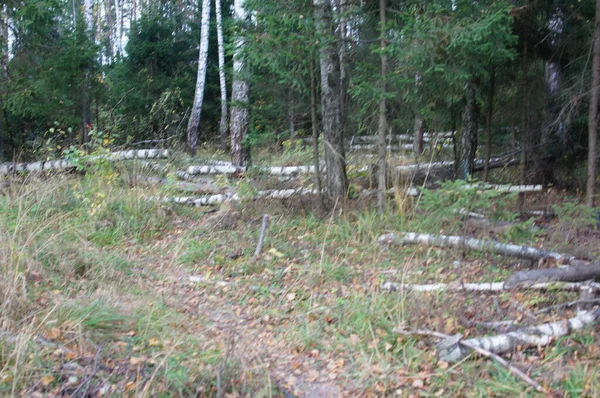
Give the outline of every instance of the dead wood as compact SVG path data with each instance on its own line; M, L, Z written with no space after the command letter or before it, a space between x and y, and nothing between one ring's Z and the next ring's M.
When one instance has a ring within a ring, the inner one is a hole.
M392 282L386 282L381 285L382 289L390 291L404 291L427 292L449 291L454 292L462 291L483 292L499 292L511 289L504 282L488 283L466 283L458 282L447 284L443 283L431 284L400 284ZM577 291L591 288L596 291L600 291L600 283L589 282L573 283L553 283L538 283L520 287L535 290L554 290Z
M203 183L198 183L179 181L169 181L168 179L156 177L140 175L133 176L133 183L153 186L160 185L168 185L168 186L181 191L199 193L219 194L225 190L213 184Z
M510 244L505 244L491 240L481 240L467 237L423 234L415 233L390 233L381 236L378 241L380 245L395 245L400 246L414 244L426 246L431 246L485 252L532 260L552 259L560 263L569 263L576 260L574 256L548 251L526 246L522 246Z
M263 246L269 221L269 216L270 215L266 214L263 217L259 240L254 254L253 260L257 260L260 255L262 251Z
M457 362L467 357L473 350L482 349L495 354L500 354L515 351L521 347L536 346L545 346L550 344L557 337L565 336L596 323L600 315L600 307L595 310L588 312L583 312L575 317L568 319L524 328L498 335L462 340L462 335L453 336L442 341L437 346L439 359L448 362Z
M46 161L27 163L7 163L0 165L0 175L4 175L14 173L35 173L55 171L67 171L76 168L75 164L68 160L62 159L63 160ZM87 156L82 158L82 162L92 162L100 160L113 162L117 161L137 159L144 159L167 158L169 155L169 150L149 149L119 151L101 155Z
M539 392L548 393L546 389L527 375L522 371L509 363L495 353L470 342L469 340L461 340L462 335L452 336L432 331L424 330L407 331L397 327L394 332L399 334L408 335L421 335L430 336L442 339L442 343L438 343L438 347L445 342L451 342L457 345L477 352L481 355L495 360L507 369L511 373L533 387Z
M513 287L535 283L562 281L563 282L579 282L587 280L596 280L600 279L600 263L592 264L580 264L559 268L550 268L515 272L506 280L505 285L508 287Z

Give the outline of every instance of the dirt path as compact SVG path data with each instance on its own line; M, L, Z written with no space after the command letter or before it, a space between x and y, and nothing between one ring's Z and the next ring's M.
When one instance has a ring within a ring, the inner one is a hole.
M249 287L235 285L222 287L189 281L190 274L174 264L170 250L177 245L177 237L195 226L188 225L177 233L169 235L154 244L163 254L160 259L150 258L145 260L145 264L155 264L153 271L159 275L156 282L148 286L164 298L166 304L176 311L189 315L186 327L190 333L203 336L216 342L220 346L226 348L228 358L243 369L263 377L266 384L270 384L272 391L277 391L280 396L291 397L331 398L361 395L354 389L354 383L346 377L344 362L333 358L323 357L321 353L314 350L308 353L294 351L285 341L280 334L286 331L269 325L269 317L262 314L262 308L242 305L231 301L229 289L248 289ZM227 364L221 364L221 368L226 368Z

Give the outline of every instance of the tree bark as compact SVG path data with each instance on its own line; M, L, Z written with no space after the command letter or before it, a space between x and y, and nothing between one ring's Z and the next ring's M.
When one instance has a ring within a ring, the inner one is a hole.
M529 68L528 51L528 43L526 39L524 42L522 66L521 96L520 100L524 99L526 105L522 107L521 120L520 143L520 165L519 169L520 177L520 184L525 185L527 180L526 176L527 168L528 144L529 134L529 89L528 72ZM525 193L520 193L518 197L518 206L520 211L524 211L525 197Z
M0 164L0 175L4 175L14 173L28 173L67 170L73 169L77 166L68 160L64 159L63 160L47 161L28 163L16 163ZM113 152L105 155L90 156L82 158L83 164L87 161L94 161L98 160L115 161L138 159L165 158L169 157L169 151L165 150L151 149L144 149L142 150L134 150Z
M199 137L199 131L200 117L203 103L205 86L208 55L209 33L209 25L211 0L202 0L201 33L196 85L194 100L187 128L187 147L191 154L195 155Z
M588 121L588 161L586 199L586 203L588 207L593 208L595 203L595 188L597 173L597 143L599 90L600 80L600 0L596 0L596 9L595 22L594 39L593 48L594 46L593 67L592 89L590 96L590 103Z
M248 131L249 125L249 112L248 108L249 92L249 83L245 75L246 71L246 63L244 54L246 41L242 33L237 33L234 43L233 66L232 102L230 117L231 148L232 162L236 167L244 167L248 160L249 153L244 141ZM234 0L234 18L238 24L245 26L247 19L247 12L245 8L245 0Z
M414 143L413 142L414 151L416 156L420 156L423 152L424 148L424 143L425 139L424 134L424 128L425 128L423 116L418 112L415 114L414 131L414 139L413 137Z
M330 196L340 198L345 196L347 191L347 182L343 133L341 121L340 84L340 64L338 46L338 39L333 30L335 26L333 22L333 0L313 0L317 25L317 30L321 37L320 60L322 108L322 129L324 134L325 148L325 158L327 170L327 188Z
M470 81L465 83L465 92L466 102L462 117L462 127L461 142L458 155L458 177L465 180L474 172L474 163L477 147L477 140L478 128L477 124L478 114L478 110L476 102L476 90L474 82Z
M522 246L510 244L505 244L491 240L482 240L459 236L432 235L428 234L410 233L389 233L381 236L378 240L379 245L395 245L399 246L413 244L429 246L486 252L531 260L550 259L556 260L557 262L566 264L576 260L574 256L548 251L526 246Z
M310 92L311 116L312 138L313 160L314 173L315 187L318 195L317 202L318 209L320 212L323 208L323 201L321 184L320 169L319 142L319 136L317 114L317 101L315 69L315 56L314 53L311 57L310 70Z
M491 65L490 77L487 108L486 117L486 139L485 160L483 176L483 181L487 182L489 178L489 163L491 155L492 138L492 118L493 118L495 87L495 79L496 73L494 65Z
M538 283L543 283L559 281L564 282L580 282L595 279L600 279L600 262L593 264L583 264L560 268L541 269L525 271L520 271L513 274L506 280L505 285L510 288L522 285L528 285Z
M468 345L482 348L492 353L499 354L514 351L519 347L536 346L545 346L555 341L557 337L565 336L570 334L575 331L594 324L600 316L600 307L594 311L582 313L575 317L565 320L520 329L503 334L485 337L467 339L465 341ZM450 339L443 341L438 344L438 356L440 360L451 362L455 362L465 358L472 352L472 348L458 343L461 341L462 336L458 335Z
M378 189L377 200L379 212L384 214L385 208L385 201L386 197L385 192L387 188L387 162L386 158L387 150L386 140L387 122L387 110L385 94L386 90L386 84L385 82L387 70L387 55L385 54L386 44L385 34L386 30L386 0L379 0L380 21L380 42L381 84L381 97L379 105L378 140Z
M507 283L502 282L488 283L463 283L461 280L456 282L447 284L443 283L429 284L400 284L392 282L384 282L381 286L382 289L392 292L397 291L432 292L448 291L453 292L465 291L470 292L488 292L492 293L506 291L518 286L509 287ZM536 283L523 287L533 290L564 291L580 291L588 289L600 290L600 284L596 283Z
M221 101L221 114L219 127L220 149L224 152L227 148L228 118L227 91L225 69L225 56L224 45L221 0L215 0L215 6L217 30L218 54L219 74L219 78Z

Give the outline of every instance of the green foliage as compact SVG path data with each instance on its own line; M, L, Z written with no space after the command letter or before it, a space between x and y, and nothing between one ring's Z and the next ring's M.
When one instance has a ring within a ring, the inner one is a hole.
M424 189L417 208L423 212L424 216L417 216L419 223L426 232L438 233L442 230L447 233L457 231L461 226L460 220L468 212L476 212L485 211L490 220L504 220L509 219L513 216L504 210L511 199L515 197L515 193L508 194L495 190L482 190L480 185L471 181L456 180L443 182L439 189L433 190Z
M567 201L560 204L553 205L552 208L558 219L559 223L559 228L575 231L579 229L592 228L598 224L597 214L598 216L598 209L590 208L575 201Z

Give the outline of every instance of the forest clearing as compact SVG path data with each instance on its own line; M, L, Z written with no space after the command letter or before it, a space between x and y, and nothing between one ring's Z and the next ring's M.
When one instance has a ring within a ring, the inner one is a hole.
M15 397L384 397L600 397L600 211L598 204L598 125L600 90L600 0L413 0L368 2L351 0L0 0L0 395Z

